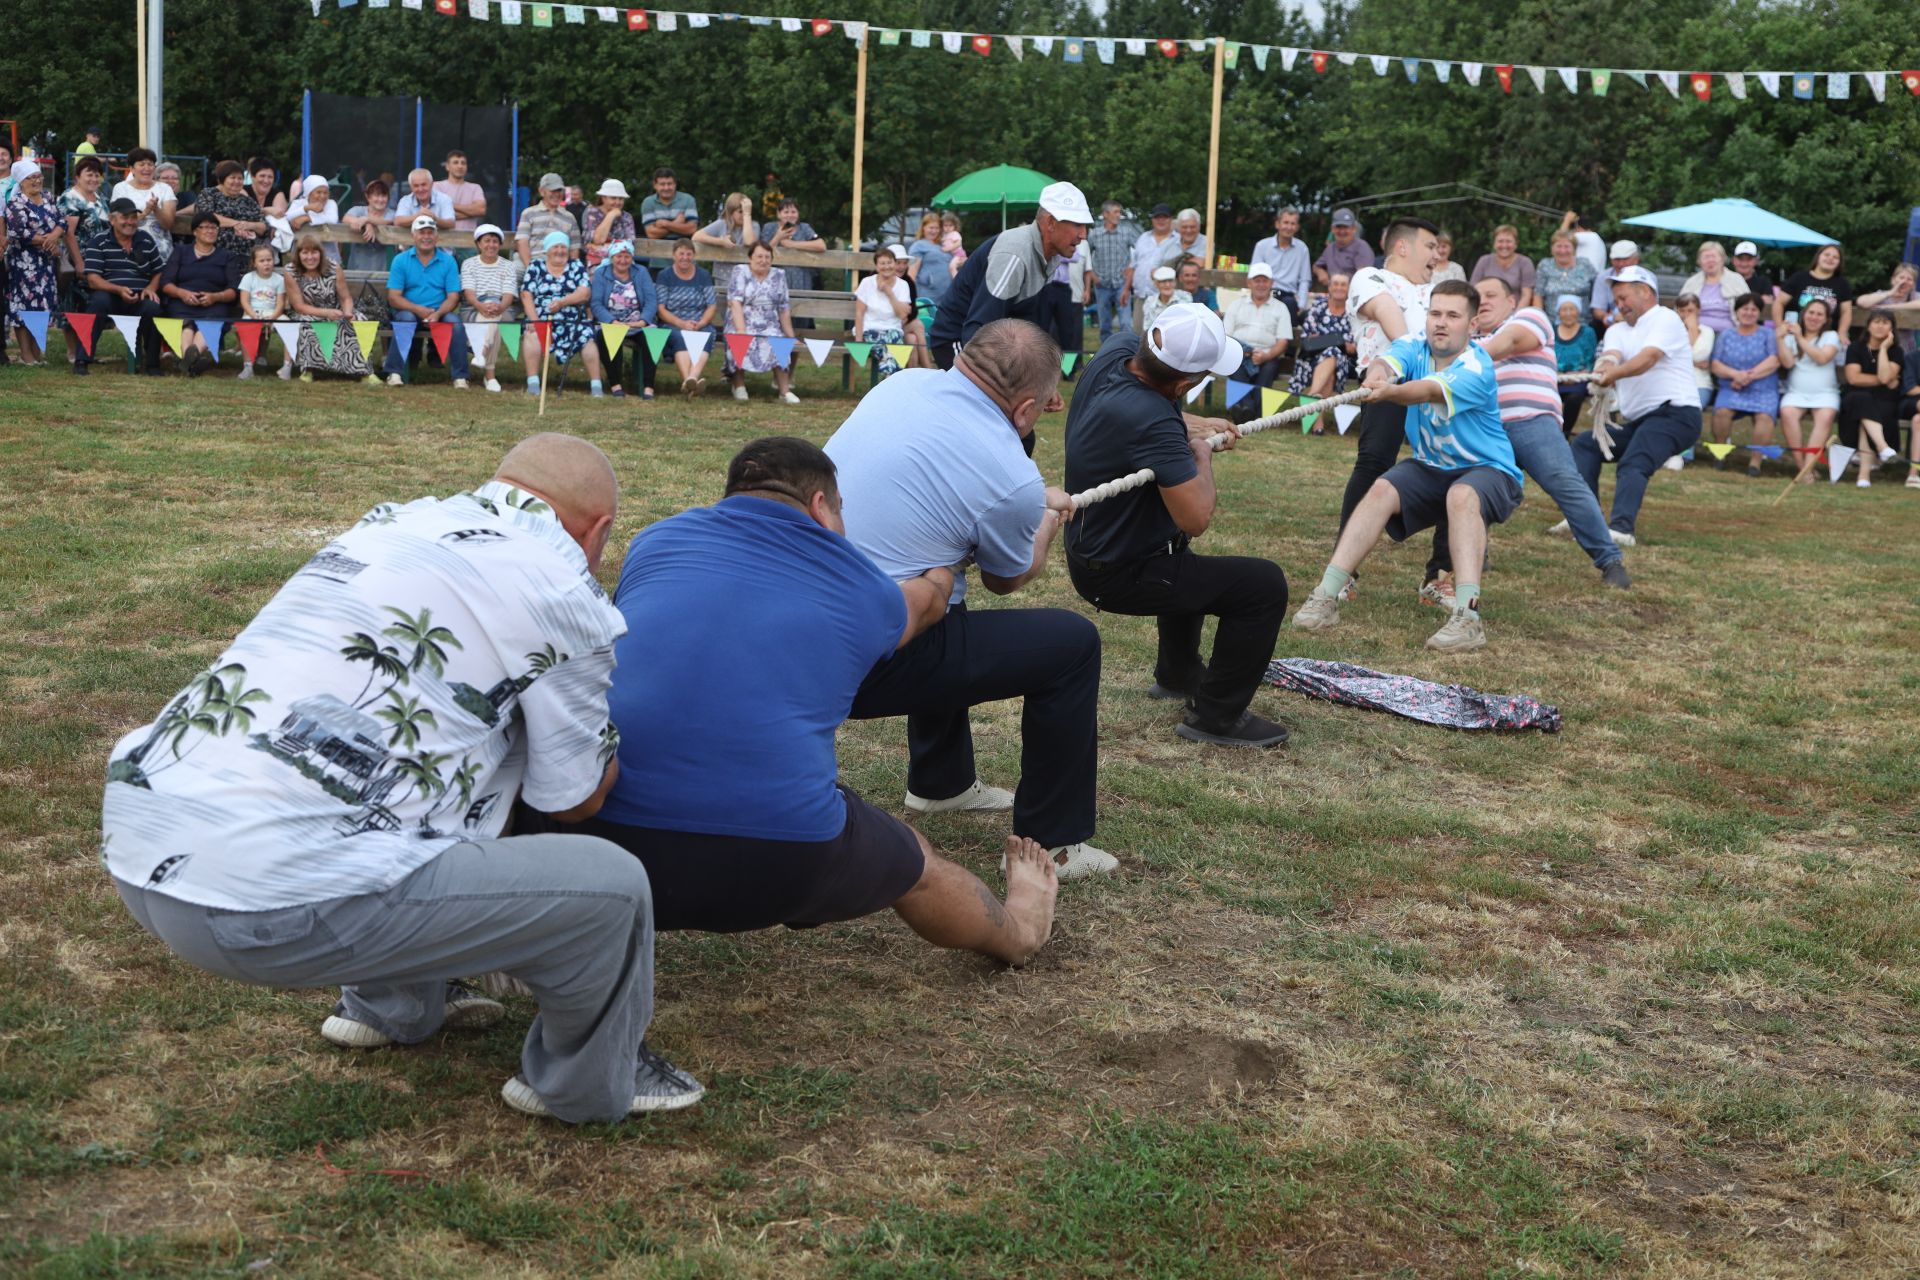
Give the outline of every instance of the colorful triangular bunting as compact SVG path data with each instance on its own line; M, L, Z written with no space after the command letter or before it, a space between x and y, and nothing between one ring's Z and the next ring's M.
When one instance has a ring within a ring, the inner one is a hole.
M804 339L804 344L808 352L813 359L816 367L823 366L830 353L833 345L832 339Z

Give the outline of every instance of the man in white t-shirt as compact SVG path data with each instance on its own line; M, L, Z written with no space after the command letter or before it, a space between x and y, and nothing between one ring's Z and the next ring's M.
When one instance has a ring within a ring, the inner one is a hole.
M1607 330L1591 383L1594 388L1616 387L1623 426L1609 434L1617 466L1615 493L1608 523L1616 543L1632 547L1638 513L1651 477L1669 459L1699 442L1702 423L1694 377L1691 343L1684 324L1675 312L1659 304L1656 278L1643 267L1629 266L1610 273L1613 304L1622 319ZM1588 487L1596 494L1604 456L1592 430L1573 440L1574 459Z
M515 802L567 822L594 816L617 778L619 737L606 698L625 621L593 577L618 511L616 474L600 449L571 435L537 434L512 448L490 482L455 497L381 505L319 550L152 723L125 736L112 750L104 793L102 861L130 915L184 961L231 980L281 988L341 985L341 1000L320 1034L342 1048L424 1043L446 1029L497 1022L503 1007L452 979L493 971L521 981L540 1006L503 1099L514 1110L580 1123L693 1105L702 1088L643 1047L652 1007L653 902L645 869L617 845L587 834L503 835Z
M1350 313L1359 317L1356 333L1357 370L1362 374L1395 341L1409 334L1419 337L1425 333L1430 282L1440 228L1428 220L1408 217L1396 219L1385 228L1382 241L1386 259L1384 267L1364 267L1353 273L1347 306ZM1405 437L1406 407L1380 399L1364 404L1357 426L1358 448L1355 466L1343 496L1340 520L1341 529L1378 478L1394 465Z

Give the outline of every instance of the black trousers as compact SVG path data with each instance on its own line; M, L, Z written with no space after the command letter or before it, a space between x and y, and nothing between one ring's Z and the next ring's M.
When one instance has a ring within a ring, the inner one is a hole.
M150 370L159 369L160 343L158 333L152 323L161 313L160 302L141 298L130 301L102 288L90 292L87 310L95 316L104 317L111 315L139 315L143 322L137 329L139 353L144 357L144 367ZM96 348L105 327L96 323L94 337ZM89 363L93 360L82 347L75 358Z
M1357 458L1343 497L1338 529L1343 530L1350 517L1375 482L1395 464L1405 437L1405 406L1375 402L1363 405L1357 425Z
M1070 577L1083 598L1106 612L1158 618L1159 644L1154 677L1164 688L1187 693L1204 727L1223 729L1232 726L1249 705L1265 674L1288 603L1287 581L1278 564L1259 558L1202 556L1183 549L1176 553L1154 555L1113 566L1099 565L1069 557ZM1207 616L1219 618L1210 662L1201 660L1201 630Z
M656 367L644 335L648 330L636 326L630 330L620 349L618 359L610 352L603 334L596 332L594 339L600 353L607 387L619 386L630 392L636 392L638 388L655 389ZM630 376L623 378L620 367L624 364L630 368Z
M954 343L930 342L929 347L931 356L937 368L944 371L952 369L956 348Z
M849 719L871 719L906 715L910 756L907 788L916 796L937 800L958 796L977 780L968 711L975 704L1023 697L1021 777L1015 792L1013 832L1050 848L1082 842L1094 833L1100 643L1097 627L1083 616L1061 609L995 609L970 612L963 603L952 607L945 618L873 668L857 691Z

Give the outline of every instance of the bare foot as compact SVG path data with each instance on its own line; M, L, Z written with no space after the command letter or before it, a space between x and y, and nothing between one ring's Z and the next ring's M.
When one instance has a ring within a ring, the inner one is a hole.
M1030 839L1010 835L1005 849L1007 886L1005 905L1009 926L1022 939L1007 958L1009 965L1022 965L1049 939L1054 914L1058 883L1053 863L1047 849Z

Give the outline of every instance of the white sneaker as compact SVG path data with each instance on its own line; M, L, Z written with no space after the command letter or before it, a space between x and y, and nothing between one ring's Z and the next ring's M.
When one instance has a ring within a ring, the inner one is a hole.
M1635 535L1609 528L1609 533L1612 541L1617 545L1623 547L1633 547L1637 545Z
M1010 810L1014 802L1014 793L1006 789L988 786L977 780L968 789L953 797L937 800L922 798L909 791L905 797L905 808L920 813L936 813L962 811L973 812L993 812Z
M1568 520L1563 520L1554 525L1549 527L1546 532L1551 535L1570 535L1570 526Z
M469 389L469 384L467 379L463 378L453 380L453 388L457 390L465 390Z
M1111 873L1119 866L1118 859L1107 852L1083 842L1057 848L1051 851L1057 879L1061 881L1073 880Z
M392 373L387 376L386 385L390 387L398 387L403 385L404 381L402 377L399 373Z
M1897 456L1896 450L1890 447L1886 447L1878 451L1877 457L1879 462L1884 464L1890 461Z
M500 393L502 389L501 385L498 380L492 377L488 377L484 383L484 388L487 392L494 393Z
M695 1104L704 1096L704 1088L696 1079L649 1051L644 1043L640 1047L634 1094L628 1110L628 1115L684 1109ZM547 1105L522 1077L515 1075L504 1084L501 1091L502 1100L512 1108L525 1114L542 1117L552 1115Z
M1446 623L1424 643L1427 649L1444 652L1462 652L1476 650L1484 647L1486 640L1483 623L1475 611L1457 607Z
M1862 474L1856 481L1856 488L1871 488L1871 482L1869 476Z
M796 405L800 403L800 398L795 394L789 390L781 394L781 399L783 403L791 405Z
M746 402L750 399L749 394L744 386L737 386L732 389L732 396L737 401Z
M462 983L448 982L443 1030L478 1029L493 1025L504 1015L504 1007L496 1001L481 995ZM371 1025L334 1013L323 1022L320 1033L329 1042L345 1048L378 1048L393 1043L392 1038Z
M247 380L253 377L253 369L251 364L243 364L238 375L238 380Z
M1685 465L1685 459L1680 455L1674 455L1667 460L1663 465L1664 469L1677 472L1683 470Z
M1340 623L1339 600L1325 594L1316 586L1306 601L1295 612L1290 624L1295 628L1310 631L1329 630Z

